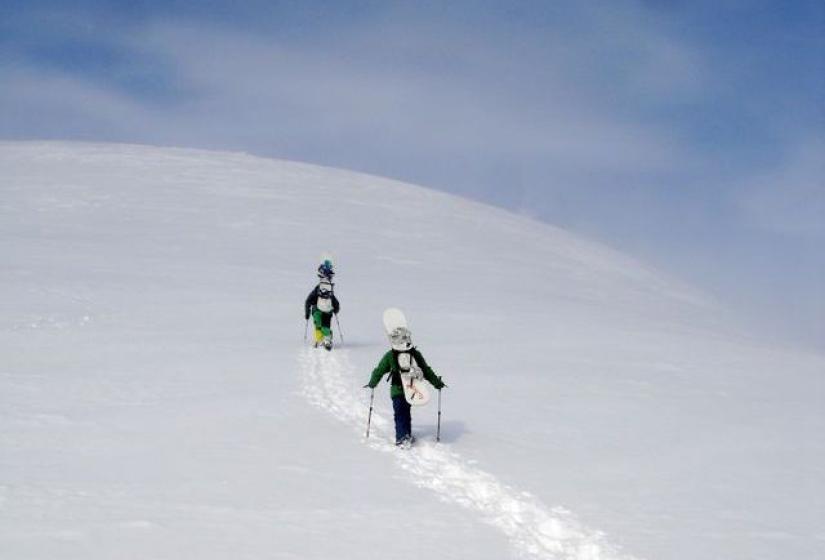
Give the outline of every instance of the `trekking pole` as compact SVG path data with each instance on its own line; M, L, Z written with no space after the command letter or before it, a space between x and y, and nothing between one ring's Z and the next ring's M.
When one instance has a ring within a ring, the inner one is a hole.
M338 328L339 336L340 337L342 346L344 343L344 339L341 328L339 318L338 320L338 315L336 312L335 317L336 323Z
M437 425L437 434L436 441L440 443L440 436L441 418L442 414L441 409L441 397L442 391L440 388L438 391L438 402Z
M373 411L374 389L375 388L371 388L370 404L366 432L366 438L368 439L369 438L370 430L371 416Z

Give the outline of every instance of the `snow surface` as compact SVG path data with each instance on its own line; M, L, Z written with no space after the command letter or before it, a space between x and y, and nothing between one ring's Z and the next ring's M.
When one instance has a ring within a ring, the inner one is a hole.
M731 323L715 302L623 255L550 226L444 194L357 173L227 153L117 145L0 142L0 357L0 559L440 558L667 559L816 559L825 557L825 362L822 357L768 345ZM370 393L361 387L387 347L380 315L390 305L405 310L417 345L450 387L443 392L442 444L434 443L436 402L413 412L419 445L408 451L394 449L387 385L378 386L371 438L363 439ZM313 286L317 256L328 249L336 257L344 344L329 354L303 345L303 300Z

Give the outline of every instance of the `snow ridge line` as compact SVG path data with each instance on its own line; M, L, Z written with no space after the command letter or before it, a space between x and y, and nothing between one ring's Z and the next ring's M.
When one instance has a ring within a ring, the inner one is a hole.
M559 560L633 560L630 556L622 554L606 542L603 534L585 527L568 511L559 507L548 509L528 493L520 492L501 483L492 475L477 468L444 445L419 440L410 452L397 450L390 442L394 439L392 420L374 410L372 418L372 437L364 442L372 449L383 452L394 453L399 466L413 475L410 479L417 485L435 491L440 499L476 511L484 521L500 530L507 536L518 555L523 557ZM304 348L299 357L303 386L302 392L311 404L327 412L362 435L369 408L365 393L357 389L356 372L344 348L331 353Z

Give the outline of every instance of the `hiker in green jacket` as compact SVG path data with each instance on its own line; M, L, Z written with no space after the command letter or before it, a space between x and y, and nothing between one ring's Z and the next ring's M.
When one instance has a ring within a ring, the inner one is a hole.
M369 383L364 387L375 388L384 376L389 373L390 387L390 394L393 404L396 439L396 445L407 445L412 443L414 439L411 433L411 406L406 400L402 383L401 374L415 370L420 371L425 379L435 388L440 391L446 385L427 363L418 349L412 346L410 332L406 329L395 329L402 332L393 333L392 341L392 349L387 352L373 371Z

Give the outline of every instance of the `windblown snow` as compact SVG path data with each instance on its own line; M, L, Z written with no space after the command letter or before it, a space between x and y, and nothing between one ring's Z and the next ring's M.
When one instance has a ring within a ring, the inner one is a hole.
M120 145L0 142L0 357L0 557L17 559L276 558L322 559L527 558L576 560L737 558L810 560L825 557L825 359L751 337L716 302L622 254L520 216L425 189L351 172L227 153ZM390 305L405 310L417 345L444 380L442 442L435 443L436 400L412 414L416 447L395 449L387 383L377 387L370 439L364 437L370 393L362 387L387 347L380 315ZM328 250L336 257L341 327L332 353L304 344L303 300L314 285L317 257Z

